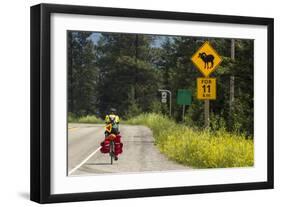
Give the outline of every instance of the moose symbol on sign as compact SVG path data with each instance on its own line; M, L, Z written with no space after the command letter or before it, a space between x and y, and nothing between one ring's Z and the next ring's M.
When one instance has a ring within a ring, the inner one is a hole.
M200 52L198 58L201 58L204 62L205 64L204 69L207 69L205 68L209 69L213 68L214 64L214 56L212 54L208 55L204 52L201 53ZM209 68L209 63L211 63L211 65Z

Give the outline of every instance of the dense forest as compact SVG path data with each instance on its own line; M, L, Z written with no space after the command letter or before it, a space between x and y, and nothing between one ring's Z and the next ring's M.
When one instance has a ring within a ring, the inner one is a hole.
M179 36L172 36L137 34L111 33L103 33L68 31L67 35L68 67L68 111L70 115L78 117L89 115L94 115L98 117L103 117L111 107L116 108L121 119L128 119L146 112L152 112L164 114L169 114L168 104L161 103L159 88L172 90L172 118L176 121L181 122L182 106L176 104L176 96L178 89L187 89L192 91L193 97L192 104L185 109L185 124L190 126L199 128L204 126L204 101L196 99L196 78L203 76L191 62L190 58L207 39L222 58L222 64L210 75L217 78L217 99L210 102L210 127L215 130L223 127L227 130L246 134L252 137L253 133L253 52L254 40L235 39L235 59L231 58L231 39ZM234 101L230 111L230 76L235 77L234 92Z

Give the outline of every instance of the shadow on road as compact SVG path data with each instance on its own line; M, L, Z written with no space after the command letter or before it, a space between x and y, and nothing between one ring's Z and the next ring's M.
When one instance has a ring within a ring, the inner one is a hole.
M87 165L112 165L109 163L87 163Z

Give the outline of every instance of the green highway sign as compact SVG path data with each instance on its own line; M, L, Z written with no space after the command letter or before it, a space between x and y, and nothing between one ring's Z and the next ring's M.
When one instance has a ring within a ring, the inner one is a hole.
M192 99L192 95L191 91L190 91L186 89L178 89L177 94L177 104L180 105L191 105Z

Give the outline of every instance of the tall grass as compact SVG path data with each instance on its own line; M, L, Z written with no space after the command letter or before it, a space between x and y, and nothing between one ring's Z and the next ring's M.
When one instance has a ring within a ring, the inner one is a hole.
M253 166L254 162L254 147L253 140L246 139L245 135L240 135L229 133L222 129L215 132L211 132L206 130L196 130L181 124L177 124L173 121L164 116L157 114L142 114L125 122L129 124L147 125L153 132L156 144L161 152L167 155L171 159L183 164L197 168L214 168L237 167Z
M82 116L80 117L76 117L70 114L68 116L68 122L71 123L87 123L100 124L105 122L101 119L93 115Z

